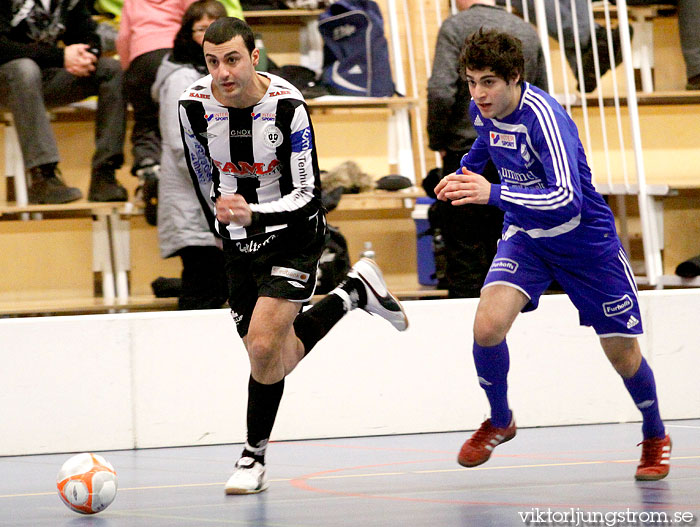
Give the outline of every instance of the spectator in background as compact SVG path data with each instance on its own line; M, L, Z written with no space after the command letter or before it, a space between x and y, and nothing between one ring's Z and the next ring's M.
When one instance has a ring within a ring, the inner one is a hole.
M123 4L123 0L96 0L94 4L95 11L99 13L106 14L115 17L120 17Z
M576 21L571 8L571 2L567 0L559 0L564 51L566 58L574 75L578 81L578 72L575 48L575 26L577 29L581 52L582 70L585 92L591 92L596 89L597 84L595 76L593 42L590 29L588 0L574 0ZM601 78L612 67L609 58L609 47L605 28L594 22L595 40L598 52L600 74ZM548 35L558 41L555 0L544 0L547 28ZM514 0L512 4L514 9L523 15L527 9L529 21L536 23L535 7L534 0ZM615 66L619 65L622 60L619 31L619 26L612 29L612 36ZM505 5L505 0L498 0L498 5ZM582 87L578 86L580 92Z
M110 14L116 17L120 17L124 1L122 0L96 0L95 5L96 12ZM222 0L221 4L225 7L228 16L243 19L243 11L239 0Z
M132 174L139 178L139 193L144 203L146 219L152 225L156 225L158 175L161 152L161 138L158 121L158 105L151 97L151 87L155 79L157 70L165 56L172 48L175 35L180 28L182 17L186 9L195 0L124 0L116 45L122 68L125 72L124 79L125 94L134 111L134 122L131 138L133 159Z
M686 90L700 90L700 2L697 0L675 0L678 7L678 15L680 39L681 47L686 67L687 81Z
M166 55L158 70L152 89L152 98L160 104L159 118L162 141L162 152L160 160L160 182L158 192L158 229L161 254L164 258L179 256L182 261L182 288L178 303L178 309L204 309L221 307L227 299L227 283L225 278L223 250L216 246L215 239L201 208L189 174L179 128L178 101L183 92L198 79L208 74L201 46L205 31L213 21L227 15L224 6L216 0L197 0L189 6L182 20L182 25L175 38L172 52Z
M125 132L125 104L123 96L121 69L114 59L101 57L101 44L85 0L71 0L22 2L0 1L0 82L4 88L0 92L0 105L8 107L13 115L25 166L31 178L28 194L30 203L66 203L82 198L81 190L66 185L58 175L59 154L55 138L46 111L47 107L64 105L94 95L98 96L95 136L96 147L91 164L91 178L88 198L92 201L126 201L127 190L116 181L115 172L123 163L123 147Z
M432 73L428 85L428 118L427 125L430 149L440 152L443 163L441 178L457 171L462 157L470 148L477 136L469 118L470 95L467 83L461 79L458 68L460 51L466 38L481 27L498 28L522 40L526 59L525 78L535 85L546 90L547 78L543 53L537 33L532 25L496 6L493 0L457 0L458 13L446 19L441 26L437 40ZM447 202L438 201L430 212L442 234L446 253L446 284L450 297L477 297L496 251L497 240L501 237L504 213L495 207L478 205L473 207L453 207ZM483 175L496 184L500 179L493 164L489 164ZM433 188L438 181L426 181L425 187Z

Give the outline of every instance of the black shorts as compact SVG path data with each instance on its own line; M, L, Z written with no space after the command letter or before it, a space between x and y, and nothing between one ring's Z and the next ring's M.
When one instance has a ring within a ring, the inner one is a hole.
M327 234L325 214L320 210L316 215L286 228L240 240L224 240L225 269L227 278L229 295L229 306L239 334L242 338L247 334L252 314L259 297L283 298L295 302L303 303L311 299L315 290L318 264L326 242Z

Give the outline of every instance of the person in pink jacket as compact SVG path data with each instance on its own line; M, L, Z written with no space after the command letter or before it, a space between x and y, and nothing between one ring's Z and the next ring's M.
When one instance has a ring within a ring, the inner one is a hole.
M140 178L140 194L144 202L147 221L152 225L156 224L157 189L161 142L158 119L158 103L151 98L150 91L163 57L172 49L174 37L180 28L184 12L195 0L125 0L122 10L119 31L116 45L122 67L125 71L124 88L127 101L132 105L134 112L134 124L131 136L133 161L131 173Z

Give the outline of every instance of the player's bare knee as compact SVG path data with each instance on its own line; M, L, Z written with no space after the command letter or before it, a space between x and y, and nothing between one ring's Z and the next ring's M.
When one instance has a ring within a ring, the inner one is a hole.
M608 358L616 372L624 378L632 378L638 369L641 361L632 353L619 353L608 355Z
M490 316L477 314L474 325L474 341L480 346L488 347L497 345L504 340L508 328L497 320Z
M642 356L636 339L618 337L601 339L601 343L608 359L618 374L625 378L631 378L637 371L641 362Z
M272 362L278 358L278 349L273 340L264 334L249 334L247 337L247 349L251 362L263 366Z

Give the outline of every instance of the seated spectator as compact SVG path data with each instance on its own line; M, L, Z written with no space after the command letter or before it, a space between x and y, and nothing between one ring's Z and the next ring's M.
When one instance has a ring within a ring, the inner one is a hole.
M589 21L588 0L574 0L576 19L575 23L570 1L559 1L564 53L574 75L578 80L578 72L575 48L575 33L574 24L577 29L581 52L582 70L585 92L590 92L596 89L597 84L595 75L593 43ZM594 26L595 40L598 52L600 75L603 76L611 67L609 56L609 48L605 28L595 22ZM553 39L558 40L557 21L554 0L544 0L547 28L547 32ZM534 25L536 21L534 0L516 0L512 2L514 9L521 14L527 9L529 19ZM622 60L619 31L619 27L612 28L612 36L614 51L614 65L618 66ZM505 0L497 0L498 5L505 5Z
M0 89L0 105L9 108L13 116L25 165L32 179L27 193L31 203L67 203L83 197L80 190L66 185L61 179L57 167L59 156L57 145L46 111L47 107L64 105L94 95L98 96L95 139L96 147L92 160L90 185L88 197L92 201L126 201L127 190L116 181L115 172L123 163L123 147L125 132L125 102L123 96L121 71L117 60L101 57L100 40L95 31L96 26L87 9L86 0L50 2L44 0L32 2L0 1Z
M216 246L214 236L210 230L197 198L187 166L180 132L178 114L178 100L183 91L194 82L208 73L201 46L205 31L213 21L227 15L223 5L215 0L197 0L187 9L182 21L182 26L176 35L172 53L167 55L160 66L152 91L153 98L160 103L159 117L162 140L162 148L159 192L158 229L161 254L164 258L179 256L183 262L182 287L178 304L179 309L200 309L221 307L226 301L227 291L222 250Z
M161 139L158 121L158 105L151 97L151 87L163 58L171 49L175 35L179 29L184 12L194 0L125 0L122 9L116 46L123 70L125 70L124 81L125 94L134 111L134 123L131 135L133 161L132 174L140 178L138 193L144 202L146 219L152 225L156 225L158 171L161 152Z
M679 10L678 15L680 30L681 47L686 67L687 77L686 90L700 90L700 3L696 0L678 0L678 6Z
M681 48L686 68L687 79L686 90L700 90L700 2L697 0L669 0L678 7L678 18ZM629 3L634 5L641 0L637 0L637 2L633 1Z

